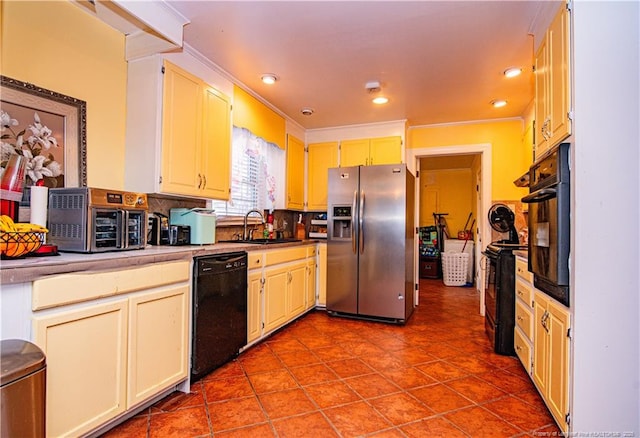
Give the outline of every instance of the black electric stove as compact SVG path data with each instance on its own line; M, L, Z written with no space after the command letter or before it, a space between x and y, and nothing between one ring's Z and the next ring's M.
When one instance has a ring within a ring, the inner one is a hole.
M484 253L487 259L487 272L485 284L485 330L496 353L511 356L515 355L514 344L515 312L515 261L514 250L527 250L526 246L518 244L495 242L488 245Z

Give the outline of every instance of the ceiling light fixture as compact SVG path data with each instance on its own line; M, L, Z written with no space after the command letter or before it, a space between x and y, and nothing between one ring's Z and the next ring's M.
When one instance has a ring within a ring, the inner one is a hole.
M375 98L371 101L375 104L380 105L388 103L389 99L385 97L381 96Z
M507 69L502 73L508 78L512 78L517 76L521 74L523 69L515 67L512 67Z
M507 105L507 101L505 100L492 100L491 103L492 104L494 108L498 108L503 107Z
M311 108L305 107L300 110L303 115L307 116L311 116L314 112L315 111Z
M276 75L274 74L268 73L270 74L263 74L261 77L262 82L269 85L274 84L278 79Z

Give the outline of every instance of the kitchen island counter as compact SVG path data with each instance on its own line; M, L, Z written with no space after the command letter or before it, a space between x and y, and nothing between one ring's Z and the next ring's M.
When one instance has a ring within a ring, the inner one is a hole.
M111 270L156 263L180 260L188 260L196 256L215 254L238 251L262 251L266 249L271 249L312 244L318 242L315 240L304 240L295 242L287 242L267 245L246 243L218 243L210 245L160 246L149 246L141 250L121 251L89 254L67 253L61 253L57 256L33 257L11 260L2 260L0 267L0 283L4 285L30 282L46 276L59 274Z

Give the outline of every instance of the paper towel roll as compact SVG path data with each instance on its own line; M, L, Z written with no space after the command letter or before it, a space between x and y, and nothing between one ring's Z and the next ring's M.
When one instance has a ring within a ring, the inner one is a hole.
M48 193L48 188L44 186L30 186L30 222L39 225L46 227L47 223Z

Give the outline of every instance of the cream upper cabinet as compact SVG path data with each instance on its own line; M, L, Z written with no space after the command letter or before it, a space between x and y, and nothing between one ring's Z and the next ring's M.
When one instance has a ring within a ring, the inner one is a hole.
M197 195L209 198L225 200L229 198L230 191L231 133L231 116L230 112L231 107L229 98L216 89L205 85L204 88L202 149L200 155L202 178L202 183Z
M286 209L302 210L304 206L304 142L289 134L287 137L287 179L286 190L287 194L286 203Z
M393 164L402 162L402 144L400 136L393 136L391 137L373 138L369 139L347 140L341 141L340 146L340 167L346 167L364 165Z
M150 57L130 61L128 69L127 117L125 173L125 186L128 190L152 193L162 193L204 198L228 199L230 179L231 122L230 115L231 106L229 98L194 75L154 54Z
M338 167L338 142L326 142L324 143L308 144L308 181L307 204L307 210L314 211L326 211L328 199L328 169Z
M535 136L535 160L539 159L548 151L571 134L571 120L569 115L571 102L569 36L570 15L567 6L564 2L547 30L536 54L535 61L535 121L536 125Z
M370 143L369 139L359 139L357 140L345 140L340 142L340 167L348 167L362 165L369 165L370 152L369 149Z
M551 413L563 432L568 432L567 417L569 413L568 398L569 392L570 314L568 309L542 292L534 289L534 325L533 380Z

